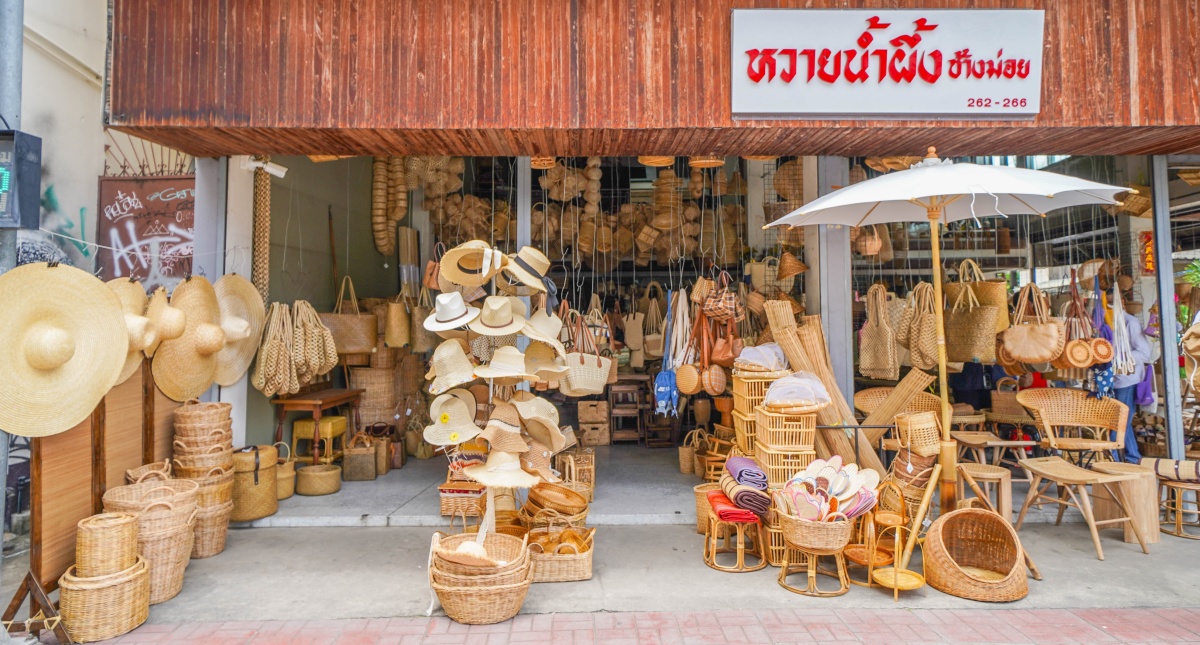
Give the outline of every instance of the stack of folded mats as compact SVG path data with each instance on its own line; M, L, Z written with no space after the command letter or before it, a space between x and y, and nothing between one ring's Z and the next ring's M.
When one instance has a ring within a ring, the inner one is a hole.
M741 508L734 504L722 490L713 490L706 493L708 502L712 510L721 522L759 522L759 516L753 512Z
M726 462L725 471L720 480L720 485L725 496L738 508L754 513L758 517L765 517L771 505L770 496L765 492L768 486L768 480L766 475L753 460L743 457L731 457Z

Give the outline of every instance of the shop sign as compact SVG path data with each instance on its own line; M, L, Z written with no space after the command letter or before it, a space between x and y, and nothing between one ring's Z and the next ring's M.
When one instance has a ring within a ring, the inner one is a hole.
M1139 234L1139 264L1141 276L1154 276L1156 272L1156 266L1153 245L1153 231L1141 231Z
M97 235L100 246L97 262L98 277L105 280L132 276L142 281L148 291L163 285L169 289L192 272L194 233L195 176L189 175L158 177L101 177L99 187L99 213Z
M732 114L739 118L760 118L1031 118L1040 111L1044 12L1040 10L830 10L746 9L732 11Z

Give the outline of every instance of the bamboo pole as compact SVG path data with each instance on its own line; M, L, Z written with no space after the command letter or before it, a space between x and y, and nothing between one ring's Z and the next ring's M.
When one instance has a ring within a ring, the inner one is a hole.
M955 198L948 199L933 197L926 206L930 225L933 280L937 337L939 395L941 402L942 438L940 455L941 473L941 485L940 506L943 514L956 509L956 472L957 452L955 444L950 435L952 416L952 411L949 400L947 369L947 355L943 311L942 266L940 250L940 221L945 205Z

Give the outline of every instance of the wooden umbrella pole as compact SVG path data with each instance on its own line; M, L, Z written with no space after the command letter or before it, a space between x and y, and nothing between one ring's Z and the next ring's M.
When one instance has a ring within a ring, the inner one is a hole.
M942 514L956 509L957 448L950 435L952 415L949 399L947 368L947 356L943 310L942 267L940 248L940 222L944 207L949 201L933 197L926 206L930 224L931 238L931 250L937 338L939 394L941 404L942 438L939 462L941 466L941 483L940 506Z

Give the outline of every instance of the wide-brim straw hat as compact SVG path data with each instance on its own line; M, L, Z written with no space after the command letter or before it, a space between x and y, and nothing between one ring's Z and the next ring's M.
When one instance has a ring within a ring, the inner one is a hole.
M221 323L225 336L225 345L217 354L217 368L214 380L220 386L232 386L247 372L256 354L264 328L265 308L261 294L250 281L237 274L228 274L219 279L214 286L217 297Z
M469 287L484 285L508 263L508 257L481 240L471 240L448 251L440 261L440 274L455 285Z
M780 257L777 269L777 278L781 280L801 274L808 270L807 266L793 254L789 252L785 252Z
M473 372L473 367L458 339L451 339L443 342L435 349L430 361L431 367L425 378L433 378L428 390L431 394L438 395L458 386L471 381L476 378Z
M118 278L105 283L116 294L121 304L129 340L124 363L115 385L120 385L129 379L143 362L144 358L143 351L157 340L157 333L153 324L145 315L148 298L140 282L133 278Z
M143 352L147 358L152 358L161 342L177 339L184 333L186 326L186 317L184 312L171 305L165 287L158 287L151 296L147 305L145 315L155 327L156 337Z
M435 552L438 557L447 561L466 566L487 567L494 567L499 566L501 562L491 558L487 553L484 546L471 540L460 543L455 550L437 547Z
M552 452L557 452L562 449L565 443L565 438L558 424L560 419L557 408L548 400L526 391L519 391L514 396L511 401L525 425L526 432L536 443L548 448Z
M176 286L171 298L171 304L185 313L185 334L174 340L163 342L155 353L152 366L155 381L160 390L172 400L183 401L198 397L212 385L217 366L217 354L224 346L224 332L220 325L220 313L215 289L207 279L199 276L191 276Z
M514 453L521 453L528 450L528 446L520 434L522 426L518 412L512 403L505 401L497 401L494 406L485 427L478 436L488 441L490 450Z
M524 303L518 298L507 296L489 296L485 300L479 316L469 323L468 327L472 331L479 334L489 336L504 336L521 332L526 322Z
M485 486L516 488L530 488L540 482L538 477L524 471L521 467L519 455L512 453L492 449L485 464L469 466L463 469L463 473L472 479Z
M537 380L537 376L526 372L524 354L516 346L503 346L495 349L489 363L474 368L474 376L482 378L519 379L530 380Z
M128 343L128 332L120 302L115 293L91 274L69 266L32 263L12 269L0 276L0 334L0 413L0 428L17 435L31 437L48 436L70 429L87 418L116 381L124 364Z
M544 343L549 346L560 356L565 357L567 352L559 337L563 324L560 318L545 308L540 308L529 317L521 333L533 341Z
M446 446L457 445L477 437L481 430L474 423L474 410L465 403L462 398L451 393L446 393L435 398L428 408L432 423L423 430L423 437L428 443L438 446ZM466 390L453 390L457 392Z
M538 381L557 381L569 371L563 356L557 355L556 350L552 348L550 344L539 341L531 341L525 352L525 372L536 376Z
M480 308L466 305L461 293L456 291L439 294L436 298L434 310L423 321L424 328L430 331L437 332L447 331L461 327L475 320L480 315Z
M541 251L529 246L525 246L516 253L508 256L508 261L503 270L504 274L516 278L518 282L534 291L546 291L544 280L551 267L551 262ZM499 280L499 284L503 285L509 282L506 280Z
M529 450L519 456L522 468L528 473L536 475L548 483L558 483L562 481L553 471L551 464L551 458L555 452L541 442L534 440L531 444Z

